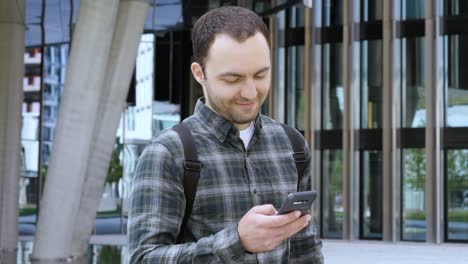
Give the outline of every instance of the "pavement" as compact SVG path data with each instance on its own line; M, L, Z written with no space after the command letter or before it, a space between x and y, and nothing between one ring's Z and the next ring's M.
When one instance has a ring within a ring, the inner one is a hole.
M468 264L468 243L454 243L432 244L421 242L401 242L393 243L378 241L369 241L363 240L349 241L341 240L323 239L323 252L326 264L411 264ZM93 235L90 242L94 245L113 245L124 249L124 254L129 254L125 251L126 235ZM18 263L24 264L29 262L20 260L22 255L24 260L26 255L32 251L32 236L20 236L20 242Z
M326 264L412 264L468 264L468 244L457 244L453 243L435 244L411 242L404 242L392 243L377 241L361 241L323 240L323 252Z

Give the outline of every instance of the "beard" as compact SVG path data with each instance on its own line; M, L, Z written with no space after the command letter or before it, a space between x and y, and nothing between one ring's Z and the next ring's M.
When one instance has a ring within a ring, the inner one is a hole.
M217 113L234 124L247 124L255 120L266 97L265 95L258 93L257 97L254 101L254 105L250 108L244 109L237 104L240 103L244 103L247 101L239 98L234 98L230 100L227 99L213 98L208 94L205 96L208 104ZM248 102L253 102L252 100Z

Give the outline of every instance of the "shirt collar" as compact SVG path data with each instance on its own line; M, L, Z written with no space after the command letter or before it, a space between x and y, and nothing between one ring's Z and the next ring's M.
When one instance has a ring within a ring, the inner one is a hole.
M195 107L194 114L198 119L202 121L221 142L224 142L230 133L235 134L238 138L239 134L239 131L230 121L219 115L208 107L206 106L204 96L198 99ZM254 135L258 133L262 127L261 119L259 113L255 120L255 126Z

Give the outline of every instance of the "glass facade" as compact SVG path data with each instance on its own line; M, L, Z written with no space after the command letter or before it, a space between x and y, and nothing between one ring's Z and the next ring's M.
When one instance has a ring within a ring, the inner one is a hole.
M341 150L324 150L322 154L323 169L322 176L322 188L321 192L322 204L322 237L327 238L342 238L343 224L343 185L342 174L343 154Z
M426 203L425 199L426 161L424 149L418 148L412 149L403 149L402 160L403 164L402 179L403 179L402 186L402 240L421 241L425 241L426 231Z
M383 65L381 61L383 55L382 14L382 1L370 1L364 0L360 2L359 14L354 15L359 18L360 31L358 39L354 39L355 46L353 52L357 62L359 71L359 76L356 84L359 89L360 106L358 110L359 130L359 140L357 143L359 150L357 156L359 160L360 188L359 202L360 210L359 237L363 239L375 239L379 240L383 238L383 217L382 213L383 209L383 170L382 134L383 122Z
M444 76L444 102L443 106L444 118L444 130L447 136L444 142L445 214L445 238L447 241L462 242L468 242L468 162L468 138L467 134L468 128L468 77L466 73L468 69L468 63L466 59L468 54L464 47L468 44L468 31L462 30L468 20L468 3L465 1L454 0L444 2L444 13L447 26L443 33L443 54ZM459 23L449 21L461 21ZM456 25L464 25L461 27Z
M371 239L393 241L428 241L428 234L437 229L430 220L428 209L437 209L443 230L436 231L442 242L468 242L468 74L468 30L468 2L460 0L444 0L437 4L436 38L430 42L425 31L427 0L389 0L393 12L389 14L382 0L364 0L348 2L340 0L314 0L312 10L294 1L242 1L262 16L272 30L273 84L270 96L262 111L281 122L287 123L305 134L313 153L313 186L321 192L316 204L320 235L325 238L344 239ZM209 9L221 5L223 1L208 1L202 6L196 6L189 1L150 1L151 5L139 48L126 106L122 113L109 172L97 214L94 234L125 234L129 192L136 163L146 143L164 129L170 128L189 115L200 92L189 71L191 52L190 29L195 19ZM63 30L56 36L57 28L39 27L40 5L29 5L26 38L22 144L22 163L19 204L19 232L21 236L34 235L42 187L46 176L49 157L51 153L71 44L70 37L80 1L72 1L56 19L62 23ZM426 164L433 149L426 143L428 111L435 108L438 113L435 126L441 134L436 145L441 154L437 162L441 169L440 175L428 170ZM441 95L440 104L430 105L427 96L431 90ZM441 190L442 198L434 204L428 202L434 194L432 189ZM431 51L437 60L437 65L428 77ZM428 179L435 179L438 185L427 190ZM390 176L385 176L384 164L391 168ZM384 24L385 13L390 17L391 25ZM383 40L386 32L392 37L390 43ZM385 65L389 65L389 74L385 77ZM46 39L41 39L41 33L46 33ZM55 10L50 6L47 14ZM391 96L384 96L389 89ZM433 77L435 84L427 80Z
M361 184L360 195L361 202L360 237L364 239L382 239L382 226L383 222L382 215L382 206L383 200L382 191L382 151L377 150L361 151L361 176L362 180Z
M342 38L339 34L343 26L343 1L325 1L320 5L316 6L316 12L321 12L320 21L316 21L317 28L315 29L320 35L320 40L317 41L321 58L319 72L321 83L319 84L321 88L320 93L321 97L320 116L320 132L321 138L329 138L327 142L320 143L321 182L321 215L320 228L322 237L339 239L343 237L344 209L343 204L344 200L343 183L343 154L341 138L341 134L343 127L344 103L343 56L343 49Z

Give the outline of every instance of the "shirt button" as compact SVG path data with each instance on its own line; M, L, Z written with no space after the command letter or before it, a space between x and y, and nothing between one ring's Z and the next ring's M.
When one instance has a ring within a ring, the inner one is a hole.
M258 192L257 191L255 187L252 191L252 192L254 195Z

